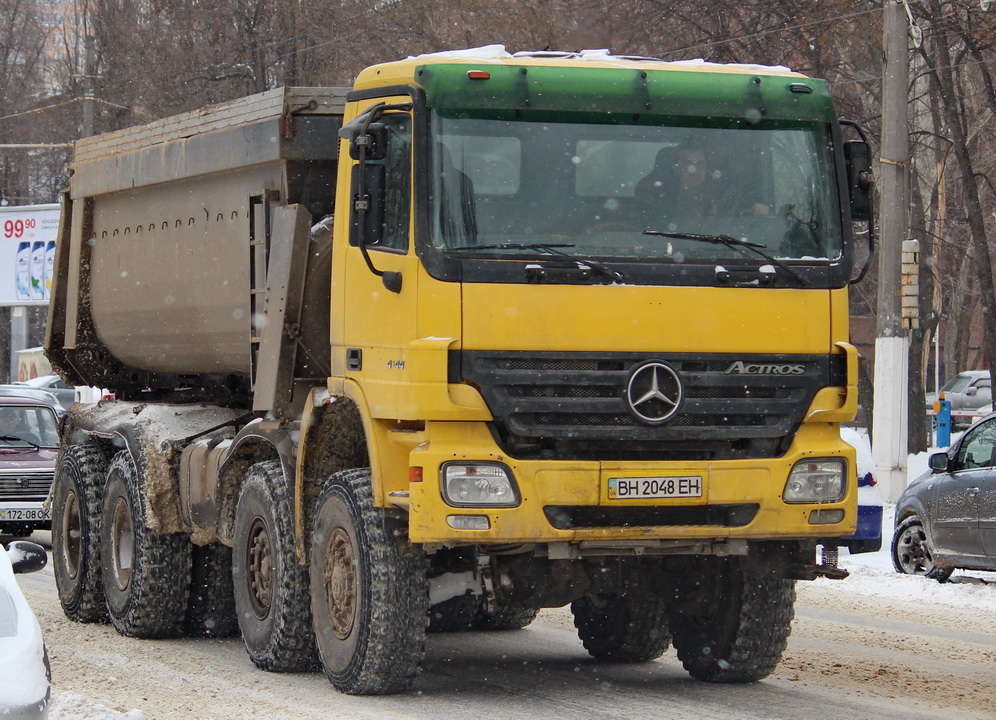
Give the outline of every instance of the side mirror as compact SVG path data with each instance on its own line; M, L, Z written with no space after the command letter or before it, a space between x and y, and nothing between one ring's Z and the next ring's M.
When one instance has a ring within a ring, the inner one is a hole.
M35 572L45 567L48 559L46 551L38 544L28 541L14 541L8 544L7 552L15 574L21 574Z
M871 195L873 180L871 169L871 160L869 147L865 141L854 140L845 142L843 146L847 173L851 213L852 221L869 221L871 217Z
M974 387L968 387L965 392L966 396L975 396L978 392L978 388Z
M386 176L385 167L381 164L359 164L352 167L352 186L354 194L351 205L350 241L353 246L376 245L383 239L383 223L384 191Z
M949 467L949 463L950 459L947 453L935 453L929 456L929 466L933 473L939 473L946 472Z
M387 156L387 128L383 123L373 122L367 126L365 133L362 125L349 127L350 135L349 141L350 157L355 160L360 159L361 149L366 149L365 160L379 160Z

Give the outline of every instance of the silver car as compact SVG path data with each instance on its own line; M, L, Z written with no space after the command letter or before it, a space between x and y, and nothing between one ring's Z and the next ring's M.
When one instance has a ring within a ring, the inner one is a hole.
M12 383L15 385L21 385L46 391L55 396L60 404L64 409L68 409L75 402L76 396L76 388L67 385L59 375L47 375L33 378L23 381Z
M949 380L941 388L939 392L944 395L944 399L951 402L952 410L972 410L992 402L992 396L990 376L989 370L972 370L960 373ZM931 406L937 396L933 392L927 395L927 403Z
M897 572L926 576L945 582L955 569L996 570L996 414L990 414L970 428L949 450L931 455L929 459L930 471L913 481L897 501L892 551L893 564Z

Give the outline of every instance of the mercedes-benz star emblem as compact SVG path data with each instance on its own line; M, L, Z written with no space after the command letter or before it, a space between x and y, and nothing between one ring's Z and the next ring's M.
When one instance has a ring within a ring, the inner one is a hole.
M627 387L626 398L631 412L640 420L649 424L660 424L671 418L679 409L683 396L682 384L675 370L667 364L656 361L649 361L635 368L631 374Z

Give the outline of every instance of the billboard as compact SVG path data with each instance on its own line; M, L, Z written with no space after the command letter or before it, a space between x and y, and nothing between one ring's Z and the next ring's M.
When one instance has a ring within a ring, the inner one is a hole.
M0 237L0 306L47 305L50 296L56 239L58 232L60 209L58 204L0 207L0 226L2 230Z

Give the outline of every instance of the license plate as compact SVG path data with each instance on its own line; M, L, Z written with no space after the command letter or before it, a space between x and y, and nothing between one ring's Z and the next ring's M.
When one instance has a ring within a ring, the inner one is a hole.
M702 497L704 484L702 476L663 476L653 477L608 478L608 499L682 498L687 497Z
M40 509L7 508L9 509L0 509L0 521L33 521L50 520L50 513L44 511Z

